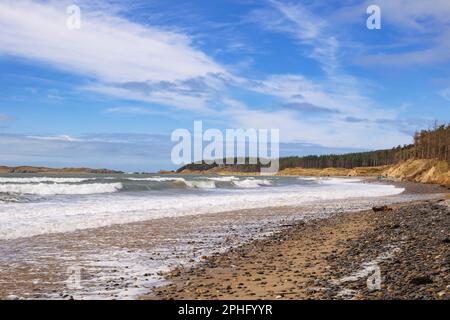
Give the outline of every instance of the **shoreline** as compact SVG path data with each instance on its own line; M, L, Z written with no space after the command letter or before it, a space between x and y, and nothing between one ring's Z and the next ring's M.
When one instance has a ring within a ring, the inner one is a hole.
M305 203L300 206L267 207L223 212L219 214L209 213L161 218L85 229L62 233L46 233L34 236L0 241L0 270L0 280L3 284L0 293L1 298L50 299L90 299L94 298L111 299L136 299L145 295L157 285L167 284L167 272L184 268L195 270L196 266L208 261L209 257L218 257L255 241L264 241L285 231L298 223L303 224L307 221L327 220L337 212L344 211L348 214L372 207L435 198L437 193L444 192L439 186L399 182L398 187L406 188L402 194L380 197L356 198ZM78 266L82 272L83 285L80 290L72 290L66 287L67 270ZM364 183L385 183L368 178ZM17 282L17 277L23 280Z
M352 212L337 212L326 218L307 221L297 221L264 238L251 240L227 251L206 257L193 267L177 267L164 275L168 283L155 288L142 299L220 299L419 299L450 299L450 247L450 203L449 196L442 195L433 200L411 201L380 207L380 211L368 210ZM367 287L368 272L367 267L376 264L381 272L381 286L379 290L369 291ZM427 193L440 186L411 183L397 183L405 187L405 194L416 194L420 190Z

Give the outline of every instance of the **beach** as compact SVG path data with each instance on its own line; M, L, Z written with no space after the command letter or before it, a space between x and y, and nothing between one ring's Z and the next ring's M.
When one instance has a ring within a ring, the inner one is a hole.
M325 258L329 256L328 250L340 250L339 243L367 235L373 222L370 213L372 207L394 206L412 202L435 201L442 198L447 190L435 185L350 178L194 176L144 176L140 175L84 176L40 176L9 175L0 177L2 191L19 190L23 193L3 193L0 205L0 283L0 299L102 299L243 298L288 298L291 282L301 283L308 292L317 287L318 275L330 266ZM300 291L294 290L292 297L311 298ZM307 248L306 251L280 253L290 248ZM270 278L257 268L268 270L276 266ZM291 244L279 240L285 237L295 239ZM244 265L249 257L257 265ZM335 265L342 268L347 266L344 262ZM278 282L286 280L283 286ZM255 259L250 252L257 254Z
M146 297L152 299L332 299L450 299L450 233L450 200L439 199L400 204L363 211L350 213L336 213L329 218L297 223L267 238L250 242L225 253L209 257L193 269L177 269L167 274L170 284L157 288L153 294ZM380 288L368 288L367 280L375 266L380 269Z

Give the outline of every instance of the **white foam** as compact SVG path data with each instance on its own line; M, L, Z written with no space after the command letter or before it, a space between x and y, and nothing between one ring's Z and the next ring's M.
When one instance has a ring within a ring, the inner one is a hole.
M195 180L191 181L187 181L186 179L179 177L152 177L150 178L128 178L129 180L140 181L166 182L179 182L183 183L189 188L208 189L212 189L216 187L214 181Z
M313 181L315 181L319 179L318 177L299 177L298 180Z
M20 178L12 177L0 177L0 183L40 183L44 182L65 183L78 183L91 180L93 180L96 178L69 178L47 177L32 177L26 178L18 177Z
M8 184L0 185L0 192L3 193L22 194L43 195L82 195L89 194L108 193L115 192L119 190L123 187L121 183L109 183L105 184L101 183L85 184L76 185L72 184L49 184L39 183L37 184Z
M233 181L233 184L240 188L256 188L262 186L267 186L271 185L271 182L269 180L263 179L264 180L256 179L244 179L246 180L238 181Z
M326 177L328 178L321 178L319 179L319 183L331 185L332 184L341 185L346 184L357 183L362 181L361 179L355 178L330 178Z
M183 178L175 177L152 177L148 178L127 178L128 180L139 181L146 181L161 182L176 181L180 182L184 182L187 181Z
M212 189L216 188L215 182L213 181L205 181L200 180L196 181L185 181L185 183L189 188L208 189Z
M306 203L313 203L325 200L333 200L364 197L376 197L392 195L402 193L404 189L389 185L350 183L342 181L345 187L341 184L323 184L316 188L311 188L304 185L275 186L270 188L232 189L226 192L214 192L203 194L182 193L174 195L120 193L74 197L69 202L56 199L51 199L40 202L14 203L1 203L0 208L0 239L10 239L57 232L68 232L76 230L168 217L203 214L208 213L217 213L234 210L300 205ZM117 184L102 184L101 188L110 187ZM72 186L78 188L90 186L83 186ZM245 179L250 180L263 181L258 179Z
M224 177L207 177L207 179L220 182L230 182L234 181L239 180L239 179L233 176L226 176Z
M266 186L271 184L271 182L267 180L257 180L252 177L242 180L234 176L227 176L223 177L206 177L205 180L187 180L183 178L179 177L162 177L140 178L128 178L129 180L140 181L166 182L172 181L175 182L181 182L185 184L188 188L203 189L215 189L216 187L215 182L231 182L235 186L239 188L254 188L266 185Z
M212 189L216 188L215 182L214 181L206 180L208 181L202 180L193 180L189 181L183 178L179 177L153 177L149 178L128 178L129 180L140 181L166 182L180 182L185 184L188 188L205 189Z
M4 194L0 193L0 202L19 202L20 200L20 198L16 196L9 194Z

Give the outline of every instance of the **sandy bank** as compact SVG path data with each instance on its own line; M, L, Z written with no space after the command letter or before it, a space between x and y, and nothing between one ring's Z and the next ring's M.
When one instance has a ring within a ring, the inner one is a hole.
M450 185L450 169L447 162L434 160L425 160L408 160L392 166L383 172L383 175L388 177L397 178L404 181L411 181L423 183L431 183L445 185Z

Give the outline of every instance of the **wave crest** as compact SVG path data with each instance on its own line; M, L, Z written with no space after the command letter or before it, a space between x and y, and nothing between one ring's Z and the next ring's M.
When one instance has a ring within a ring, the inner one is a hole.
M152 177L150 178L126 178L127 180L138 181L144 181L163 182L167 182L172 181L179 182L183 182L187 181L183 178L175 177Z
M100 183L84 184L80 185L66 184L48 184L40 183L38 184L10 184L0 185L0 193L19 194L46 195L63 195L67 194L76 195L93 194L106 193L110 193L118 191L124 187L121 183L110 183L106 184Z
M47 177L31 177L27 178L15 177L0 177L0 183L38 183L46 182L63 183L78 183L87 181L91 180L95 180L95 178L69 178Z
M190 188L207 189L212 189L216 188L215 182L213 181L203 181L199 180L201 181L185 181L186 186Z
M233 184L238 187L243 188L256 188L262 186L267 186L271 185L271 182L269 180L265 179L261 180L253 179L244 179L246 180L237 181L233 181Z

